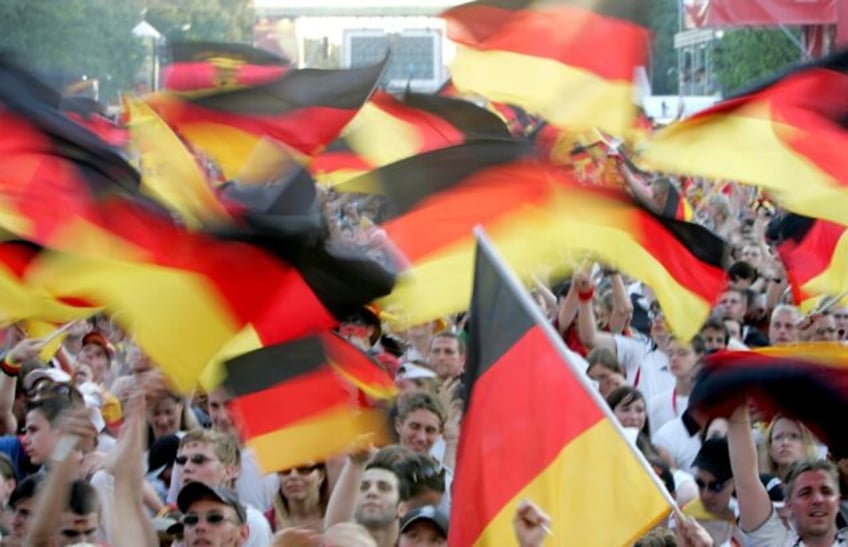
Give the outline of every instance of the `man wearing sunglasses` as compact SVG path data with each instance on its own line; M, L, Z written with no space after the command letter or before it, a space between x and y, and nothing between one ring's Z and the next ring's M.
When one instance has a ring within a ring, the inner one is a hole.
M200 482L212 488L232 490L241 470L240 462L241 454L237 440L231 435L209 430L196 430L186 433L181 440L176 461L177 468L181 470L181 483L183 488L193 482ZM250 536L243 542L246 547L265 547L270 544L272 535L269 523L260 510L244 503L245 521Z
M240 547L247 544L249 533L246 510L233 491L217 487L211 487L200 482L190 482L183 487L178 495L177 504L183 515L182 519L184 543L187 547L199 545L214 547Z
M701 506L698 511L690 509L683 511L694 517L708 532L717 546L728 545L736 530L737 504L733 496L734 486L727 440L721 437L706 439L694 460L695 480L700 496L694 503Z

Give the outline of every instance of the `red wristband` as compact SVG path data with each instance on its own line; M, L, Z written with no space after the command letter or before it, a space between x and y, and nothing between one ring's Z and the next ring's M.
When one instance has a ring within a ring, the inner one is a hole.
M0 370L8 376L12 377L16 377L20 374L21 370L21 365L11 363L4 359L5 360L0 361Z
M587 291L578 291L578 297L580 301L584 302L592 300L594 296L594 287L590 287Z

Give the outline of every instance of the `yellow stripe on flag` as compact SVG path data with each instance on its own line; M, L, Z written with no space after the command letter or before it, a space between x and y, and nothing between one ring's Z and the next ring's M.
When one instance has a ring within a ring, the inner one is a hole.
M485 547L516 545L513 522L517 506L524 499L531 500L552 518L552 544L587 547L628 546L667 517L671 509L646 469L633 454L626 441L608 419L604 419L567 444L554 461L516 495L487 525L474 546Z
M343 136L349 147L360 156L364 158L373 165L386 165L412 156L418 153L422 146L420 134L416 127L389 114L370 102L365 104L350 123Z
M217 387L221 385L226 377L226 372L224 366L224 362L235 357L261 348L263 345L257 333L252 325L246 325L239 333L227 342L211 360L204 369L199 379L199 383L207 393L214 391Z
M493 101L517 105L557 126L574 130L599 128L615 135L625 135L630 128L637 111L632 102L632 85L630 81L615 82L578 68L568 66L554 60L504 51L480 51L457 44L457 55L450 68L453 83L458 90L476 93Z

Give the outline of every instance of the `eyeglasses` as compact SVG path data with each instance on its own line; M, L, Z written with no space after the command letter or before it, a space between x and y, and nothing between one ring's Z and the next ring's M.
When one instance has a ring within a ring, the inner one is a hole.
M225 522L230 522L234 524L240 524L228 518L223 514L221 513L210 512L212 513L207 513L203 516L203 520L208 524L215 526L220 525ZM192 527L200 523L201 519L200 515L194 514L186 514L182 520L183 526Z
M708 490L715 493L720 493L725 487L729 479L725 481L716 481L707 483L701 479L697 478L695 480L697 486L699 490Z
M301 476L307 475L323 467L320 465L313 465L311 466L300 466L281 471L280 472L281 475L288 475L294 472Z
M81 531L69 529L60 530L60 534L64 537L70 539L87 539L92 538L95 534L97 530L98 529L94 528Z
M213 461L213 458L208 457L202 454L195 453L190 455L191 456L181 455L177 456L175 459L176 464L183 466L190 461L193 465L202 465L209 461Z

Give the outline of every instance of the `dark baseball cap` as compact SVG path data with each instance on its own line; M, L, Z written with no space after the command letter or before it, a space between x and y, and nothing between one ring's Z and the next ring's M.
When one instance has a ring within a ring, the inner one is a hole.
M217 487L212 487L200 482L190 482L183 487L180 491L177 500L177 505L182 513L186 513L191 505L195 502L204 499L213 499L230 506L235 510L239 519L242 524L246 523L246 509L240 502L236 493L231 490Z
M699 451L693 463L693 467L697 468L710 473L714 476L716 481L723 482L733 477L732 473L727 439L722 437L715 437L706 440Z
M432 505L428 505L413 510L404 515L400 524L400 533L403 534L412 524L423 520L431 522L440 532L446 538L448 537L449 525L449 521L448 516Z

